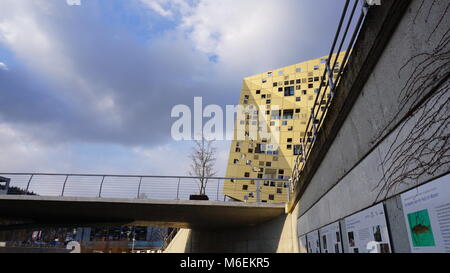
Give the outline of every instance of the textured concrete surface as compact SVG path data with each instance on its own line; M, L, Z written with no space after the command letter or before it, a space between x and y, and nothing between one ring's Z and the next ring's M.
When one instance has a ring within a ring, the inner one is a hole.
M172 201L125 199L95 198L44 197L36 196L0 196L0 218L7 219L21 219L43 224L74 224L78 225L89 224L128 224L148 226L158 226L201 229L252 226L272 220L284 214L285 210L284 205L268 204L259 204L228 202L191 201Z
M295 219L290 215L283 215L269 222L252 227L215 230L181 230L174 239L166 250L165 253L290 253L295 252L295 246L296 242L292 228L295 223Z

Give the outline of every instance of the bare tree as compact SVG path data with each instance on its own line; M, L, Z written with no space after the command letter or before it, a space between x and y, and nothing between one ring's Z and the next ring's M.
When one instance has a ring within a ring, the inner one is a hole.
M199 187L199 195L206 195L206 188L209 178L215 175L214 167L216 160L216 149L213 145L214 141L208 141L203 138L200 140L195 140L193 150L190 156L191 162L191 170L189 173L190 176L199 177L197 182Z

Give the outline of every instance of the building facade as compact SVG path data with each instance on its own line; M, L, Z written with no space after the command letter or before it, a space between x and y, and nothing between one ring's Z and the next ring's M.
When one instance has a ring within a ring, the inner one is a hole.
M230 198L241 201L257 202L257 183L260 183L260 202L279 203L286 201L290 183L273 181L270 179L290 179L297 156L302 152L301 140L304 136L308 121L311 117L311 110L316 102L315 101L322 81L324 87L328 82L328 74L324 76L328 56L270 71L244 78L234 132L234 139L231 144L227 169L227 178L244 178L261 179L261 181L243 180L225 180L224 194ZM327 93L323 100L318 100L317 104L324 104L317 119L326 114L326 101L332 97ZM340 53L333 71L334 78L339 70L344 53ZM335 54L330 63L334 64Z

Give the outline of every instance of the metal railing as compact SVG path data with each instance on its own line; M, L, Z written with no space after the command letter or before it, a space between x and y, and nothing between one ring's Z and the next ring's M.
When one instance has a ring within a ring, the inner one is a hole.
M347 71L347 63L352 49L358 36L368 10L372 6L367 1L353 0L346 0L334 39L326 63L326 68L321 79L327 79L321 81L315 100L313 108L311 108L310 115L303 137L301 139L301 148L293 169L293 190L300 185L299 179L316 141L318 133L319 133L325 117L329 110L333 98L337 95L336 90L339 84L343 74ZM341 63L338 62L342 53L344 56ZM356 14L359 10L359 16Z
M167 200L190 200L192 195L197 195L199 191L199 181L200 177L178 176L149 176L127 175L104 175L82 174L60 174L38 173L2 173L0 176L4 176L10 180L7 194L70 197L113 198L142 199ZM228 193L238 192L243 193L242 184L253 184L253 191L249 190L243 192L248 192L249 197L248 202L261 202L261 191L263 182L268 181L278 184L282 181L284 199L288 200L290 191L290 181L279 179L232 178L222 177L209 177L206 186L206 194L210 201L231 201L224 193L224 185L226 184L226 188ZM227 182L224 181L235 181L235 183Z

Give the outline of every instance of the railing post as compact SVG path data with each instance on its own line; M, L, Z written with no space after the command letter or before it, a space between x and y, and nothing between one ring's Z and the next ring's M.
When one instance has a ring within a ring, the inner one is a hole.
M218 179L217 182L218 186L217 184L217 196L216 200L219 201L219 195L220 187L220 183L221 179Z
M142 177L140 177L139 186L138 185L137 199L140 199L140 192L142 180Z
M291 198L291 185L292 181L291 183L292 180L288 181L290 182L287 182L288 187L287 188L287 194L288 192L287 197L287 203L289 203Z
M261 202L260 191L261 193L260 180L257 180L256 183L256 202L259 203Z
M28 191L29 191L30 184L34 175L33 173L30 177L28 182L27 185L25 193L25 195L28 195Z
M105 179L105 176L103 176L102 179L99 192L99 196L97 197L101 198L103 184Z
M178 179L177 190L177 195L176 200L179 200L179 190L180 186L181 178Z
M61 197L64 197L65 189L65 188L69 175L66 175L66 177L63 185Z
M329 84L331 87L331 91L330 93L332 98L334 97L335 93L335 84L333 80L333 70L330 69L329 62L328 62L326 66L326 69L328 73Z

